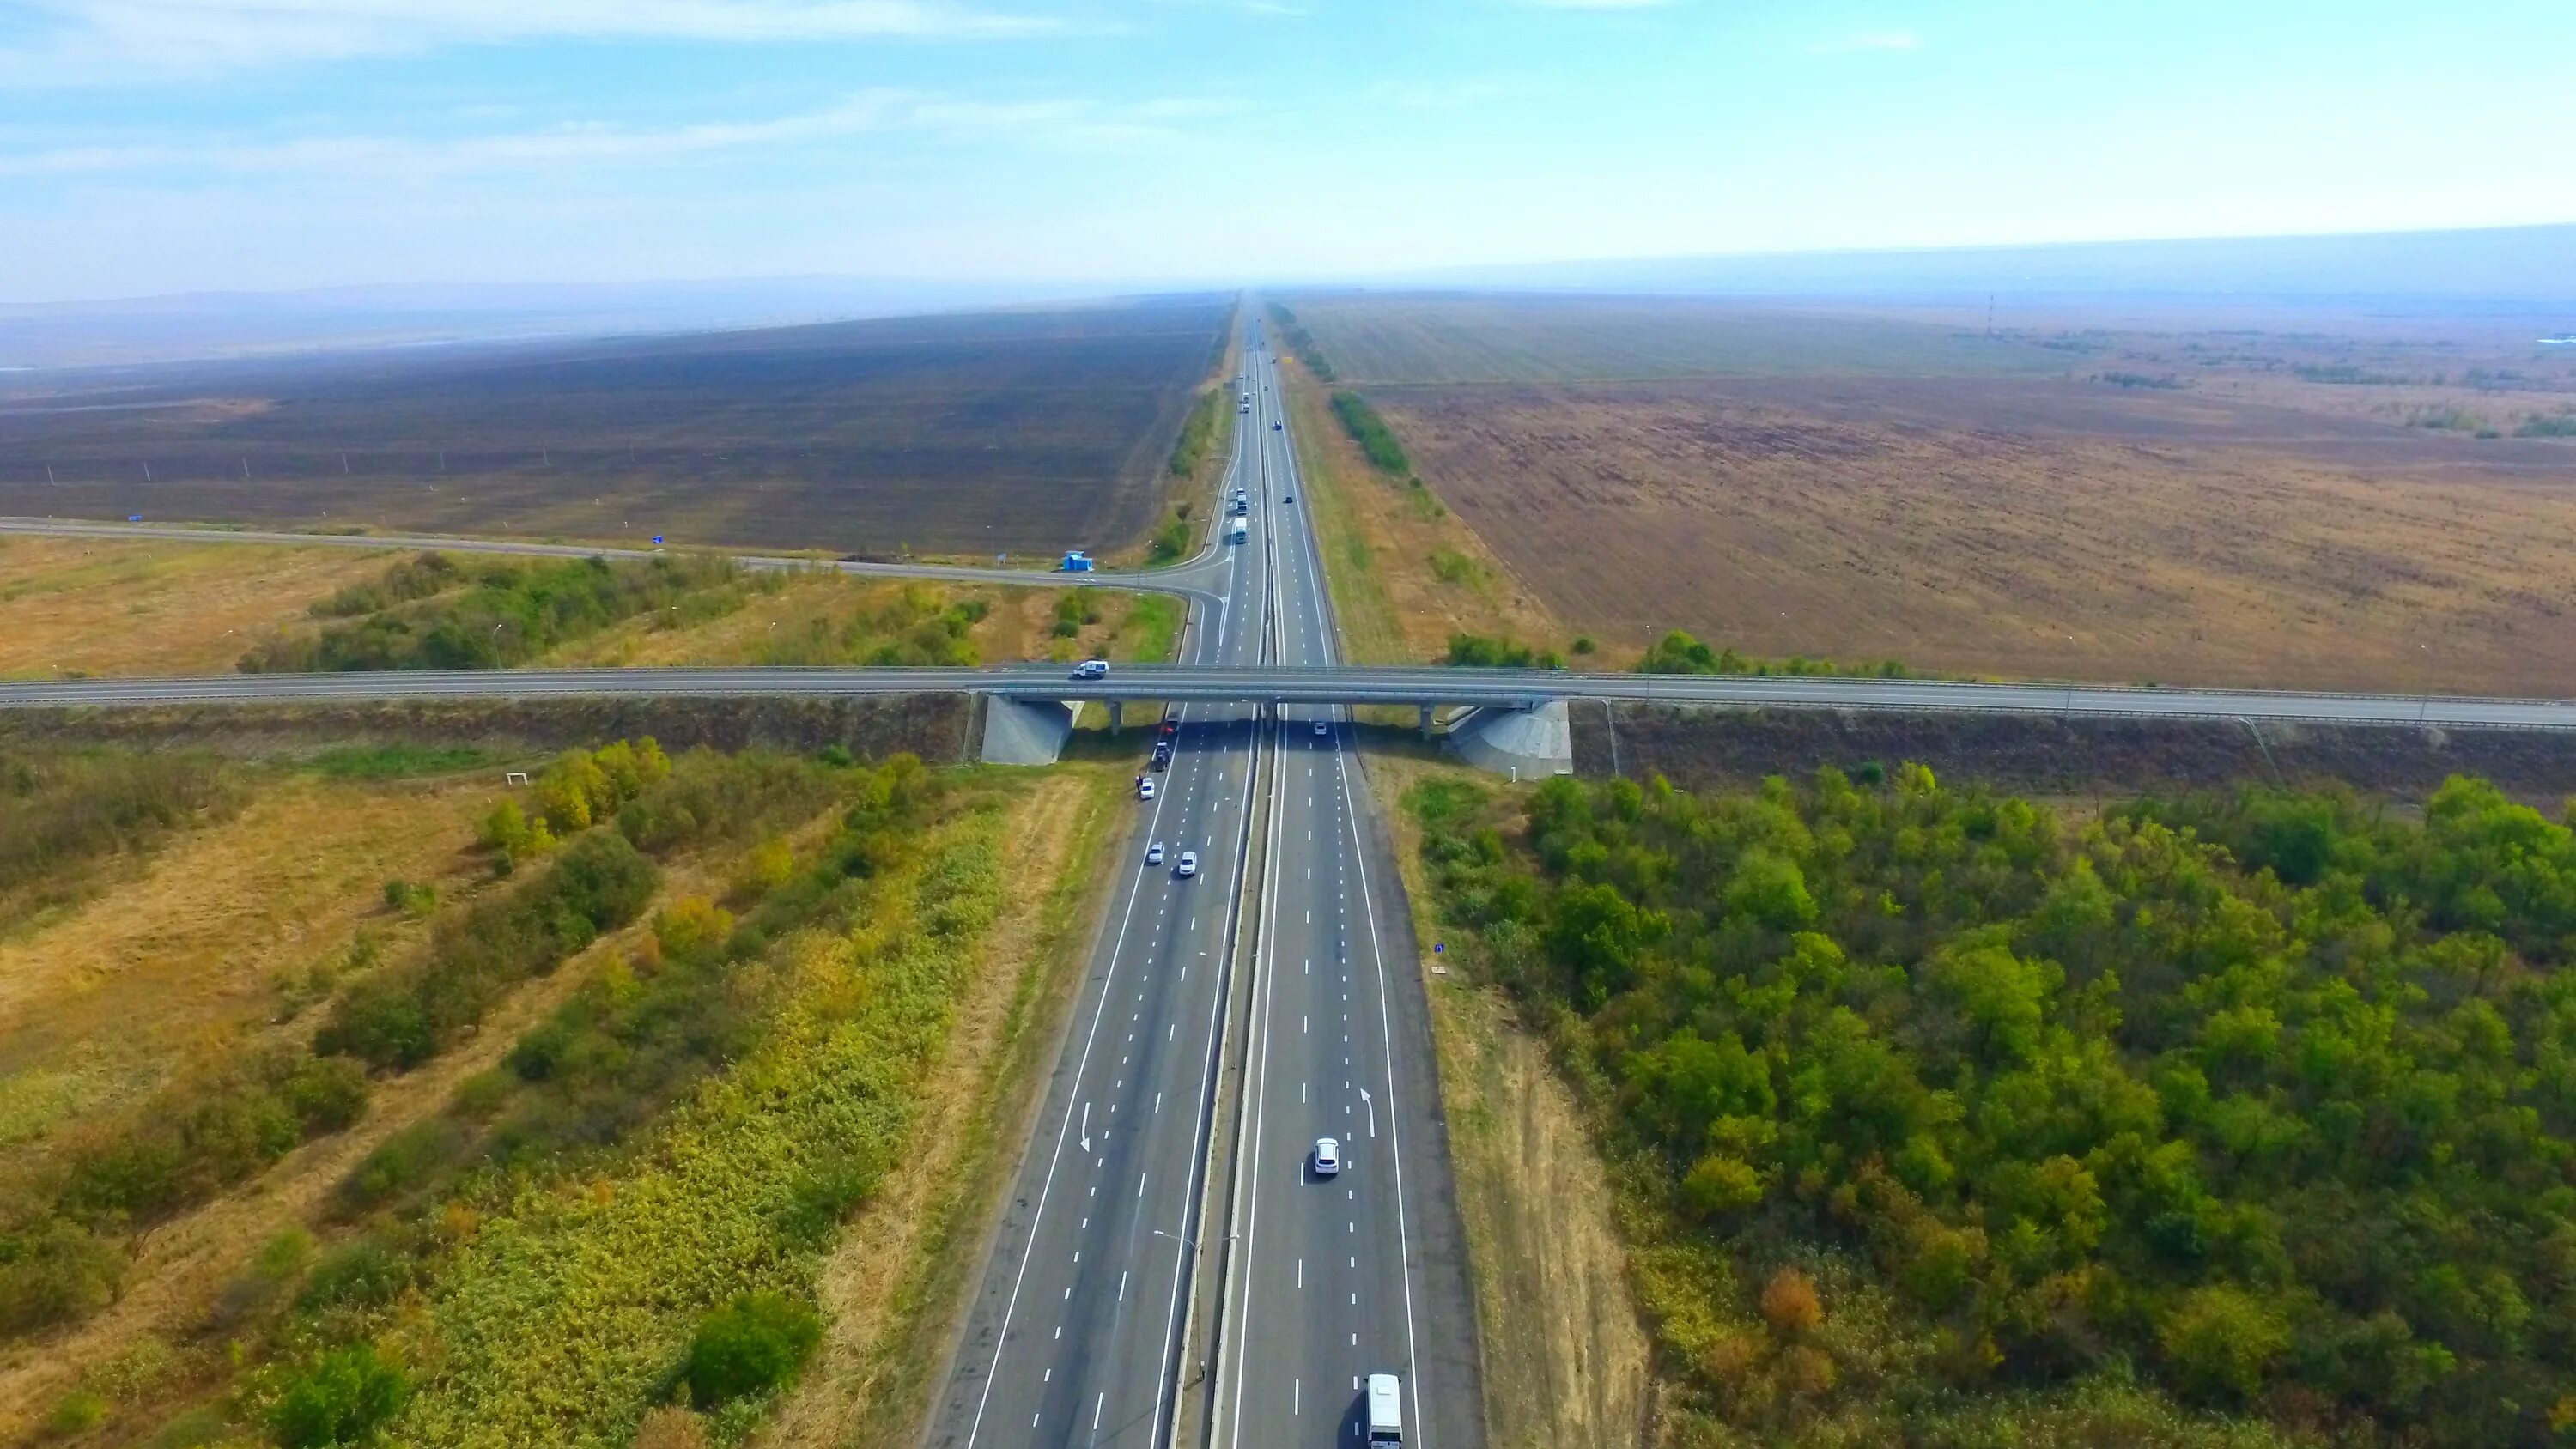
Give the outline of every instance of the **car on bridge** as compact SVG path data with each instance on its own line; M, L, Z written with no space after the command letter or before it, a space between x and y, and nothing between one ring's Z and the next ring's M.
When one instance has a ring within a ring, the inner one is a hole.
M1083 661L1073 671L1071 677L1076 680L1093 680L1105 678L1108 674L1110 666L1105 659L1094 658Z

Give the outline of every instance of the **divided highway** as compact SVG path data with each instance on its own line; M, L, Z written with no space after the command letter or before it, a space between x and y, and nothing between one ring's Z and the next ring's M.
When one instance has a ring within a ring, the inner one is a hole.
M1122 846L1124 875L989 1251L928 1435L931 1446L1163 1444L1171 1426L1171 1383L1190 1286L1207 1143L1216 1127L1213 1099L1252 811L1257 723L1249 707L1181 706L1173 758ZM1269 579L1235 547L1217 560L1214 602L1195 605L1183 657L1199 664L1258 662ZM1226 476L1229 488L1246 475L1249 438L1240 436ZM1246 348L1240 385L1247 385L1258 354ZM1195 877L1178 874L1184 851L1194 856Z
M1398 1374L1408 1445L1468 1449L1483 1442L1473 1320L1410 910L1347 730L1330 707L1275 710L1278 745L1269 762L1266 862L1257 909L1235 1175L1225 1199L1227 1273L1205 1442L1223 1449L1284 1444L1351 1445L1362 1439L1363 1382L1370 1373ZM1273 374L1265 367L1258 396L1260 486L1275 498L1259 548L1271 581L1274 656L1285 668L1322 670L1339 660L1320 559L1287 433ZM1340 1169L1328 1178L1314 1169L1319 1138L1336 1139Z

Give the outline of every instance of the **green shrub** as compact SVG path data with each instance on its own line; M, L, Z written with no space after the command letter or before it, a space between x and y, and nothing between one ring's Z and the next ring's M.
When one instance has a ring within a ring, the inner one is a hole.
M707 1409L777 1387L790 1381L820 1342L821 1324L811 1307L773 1292L741 1296L708 1316L701 1322L691 1348L685 1373L694 1403Z
M64 1218L48 1216L0 1235L0 1333L20 1333L72 1321L112 1302L120 1286L125 1258L115 1245L94 1235L86 1226Z
M108 1416L109 1405L103 1396L83 1388L64 1394L44 1421L45 1433L60 1437L68 1437L86 1432L103 1424Z
M352 1064L323 1062L287 1051L180 1080L164 1090L125 1128L74 1151L56 1202L60 1212L91 1222L148 1222L208 1199L223 1188L240 1181L310 1137L348 1126L364 1111L365 1083Z
M308 1278L297 1302L307 1309L324 1309L343 1306L364 1307L390 1302L410 1284L416 1272L414 1258L392 1245L370 1234L324 1254Z
M648 560L588 559L533 563L489 562L467 583L444 559L428 593L393 585L344 591L324 606L346 620L309 635L279 636L248 651L237 664L244 673L501 667L518 663L641 614L672 626L719 617L742 607L753 594L778 587L772 577L749 575L730 559L662 554Z
M397 1414L409 1396L409 1380L399 1367L381 1357L371 1345L355 1344L332 1351L286 1385L268 1419L271 1432L286 1449L320 1449L329 1446L372 1443L381 1428Z
M437 903L437 893L434 886L395 878L385 881L382 894L387 908L408 916L425 916L434 911Z
M31 886L73 878L84 863L111 855L145 851L172 832L195 821L226 818L237 810L247 794L235 770L219 758L193 751L161 753L108 751L36 752L0 745L0 893L22 892ZM44 903L40 900L12 902L16 907Z
M406 1070L428 1059L461 1033L475 1026L508 990L530 977L543 974L597 936L633 919L655 890L659 871L615 832L592 832L565 848L548 871L439 924L418 960L371 978L344 997L314 1041L317 1053L353 1056L381 1070Z
M1669 632L1646 652L1635 668L1640 673L1822 677L1909 678L1912 673L1898 660L1846 665L1829 660L1793 656L1784 660L1751 659L1731 649L1716 651L1688 633L1679 630Z
M1383 472L1396 475L1409 474L1411 466L1404 449L1382 418L1364 398L1355 392L1339 391L1331 395L1331 407L1346 431L1372 465Z

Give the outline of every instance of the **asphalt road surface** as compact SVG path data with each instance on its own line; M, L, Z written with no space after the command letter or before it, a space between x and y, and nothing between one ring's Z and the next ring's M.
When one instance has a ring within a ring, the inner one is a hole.
M203 543L249 543L497 554L529 557L643 559L664 551L658 548L605 546L423 534L332 534L0 516L0 534ZM855 575L1046 587L1072 585L1167 593L1212 600L1225 560L1214 546L1194 558L1166 569L1072 574L1013 568L825 559L716 550L749 569L820 569Z
M2293 720L2313 723L2576 729L2576 701L2431 695L2346 694L1905 680L1650 675L1374 666L1261 666L1200 657L1192 650L1181 665L1121 665L1107 680L1073 681L1058 666L806 669L751 667L641 669L440 671L298 675L117 678L0 683L0 708L438 698L642 697L889 694L983 691L1035 698L1238 703L1523 705L1547 699L1601 699L1759 708L2009 713L2195 720ZM1212 612L1227 599L1226 563L1203 566L1218 583L1204 605Z
M930 1426L930 1445L1162 1445L1171 1429L1172 1390L1200 1228L1195 1216L1212 1132L1220 1021L1227 995L1253 793L1254 710L1231 703L1183 708L1173 761L1122 846L1128 875L1117 891L999 1224ZM1184 657L1203 663L1250 663L1260 657L1268 579L1240 547L1225 547L1214 604L1195 607ZM1249 439L1240 437L1224 486L1246 475ZM1175 868L1182 851L1195 852L1199 876L1183 880ZM1166 851L1160 866L1145 863L1150 844Z
M1279 747L1268 760L1269 838L1256 919L1238 1158L1222 1214L1210 1228L1230 1258L1207 1416L1212 1446L1351 1445L1362 1436L1363 1379L1380 1371L1399 1375L1409 1445L1472 1449L1483 1441L1471 1298L1436 1092L1436 1073L1410 911L1346 728L1327 706L1278 710ZM1255 541L1272 581L1273 657L1288 668L1324 669L1339 657L1319 559L1287 435L1266 425L1280 415L1274 373L1264 365L1255 416L1266 534ZM1313 1170L1315 1144L1323 1136L1338 1140L1341 1168L1329 1179Z

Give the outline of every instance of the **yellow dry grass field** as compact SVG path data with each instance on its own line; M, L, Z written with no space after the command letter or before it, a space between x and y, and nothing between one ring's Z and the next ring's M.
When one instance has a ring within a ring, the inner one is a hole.
M0 536L0 677L48 678L71 672L94 675L228 673L252 641L305 622L307 605L345 585L380 573L391 554L348 548Z
M123 879L112 862L102 873L103 888L84 901L0 939L0 1103L0 1143L22 1167L31 1161L30 1144L131 1103L205 1049L267 1028L281 1006L278 985L343 960L362 929L375 933L390 954L421 927L384 907L382 884L391 877L432 884L447 898L474 887L473 822L501 793L497 774L407 783L340 782L297 776L262 782L238 817L178 836Z
M1653 1392L1649 1344L1633 1303L1609 1182L1574 1101L1537 1038L1521 1028L1499 994L1453 976L1430 978L1428 988L1449 1142L1475 1289L1488 1437L1495 1449L1619 1449L1640 1442ZM1385 800L1425 962L1431 961L1430 887L1419 869L1420 830L1396 801L1425 777L1459 773L1458 767L1398 756L1379 756L1368 763L1372 781Z
M2552 440L2470 440L2175 391L2131 392L2065 379L1786 377L1660 383L1371 389L1428 482L1567 623L1633 649L1670 627L1753 654L1901 660L1917 668L1976 675L2281 687L2567 695L2576 689L2576 448Z
M1538 596L1432 493L1412 488L1372 468L1330 410L1326 391L1294 359L1283 359L1279 368L1295 420L1294 435L1346 653L1352 662L1423 662L1442 658L1453 634L1508 635L1534 645L1562 646L1562 630Z

